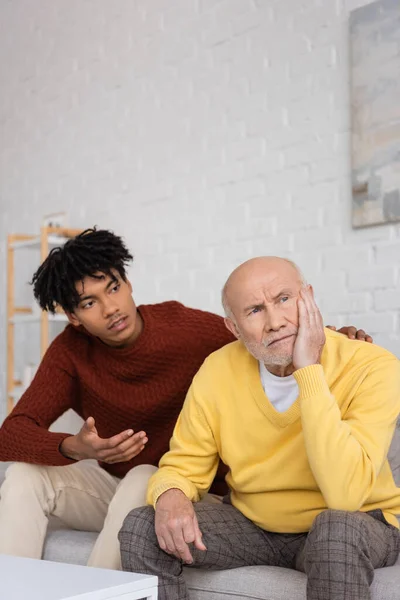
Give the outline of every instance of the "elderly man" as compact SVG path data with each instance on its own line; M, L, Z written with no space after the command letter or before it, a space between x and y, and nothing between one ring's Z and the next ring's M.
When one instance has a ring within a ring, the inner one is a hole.
M173 434L169 452L161 459L159 471L150 480L147 499L155 507L141 507L128 514L120 534L123 567L128 570L159 575L159 600L185 600L189 597L182 574L183 562L197 568L226 569L250 565L271 565L304 570L308 577L307 596L309 600L368 600L375 567L394 565L400 549L400 539L396 514L400 514L400 490L395 486L386 457L400 408L400 371L398 359L382 348L351 340L325 328L310 285L306 285L295 264L270 256L247 261L232 273L223 290L227 328L239 339L210 355L194 378ZM192 504L208 491L216 471L220 456L229 468L227 479L231 493L223 504Z

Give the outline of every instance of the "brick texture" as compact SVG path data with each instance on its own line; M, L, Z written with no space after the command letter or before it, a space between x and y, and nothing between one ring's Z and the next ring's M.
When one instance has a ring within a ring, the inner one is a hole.
M395 225L353 231L350 224L349 83L347 39L349 11L368 2L349 0L142 0L68 0L5 0L0 7L0 211L0 321L5 324L5 236L10 231L38 231L41 214L63 210L69 211L71 225L108 227L125 236L136 257L131 273L136 301L149 303L173 298L196 307L220 312L220 288L231 269L247 257L263 253L284 255L298 261L315 288L326 320L339 325L350 321L369 330L379 343L400 355L398 266L400 253L399 227ZM20 331L17 368L21 368L32 349L33 329ZM25 250L19 264L19 281L26 281L40 257ZM0 404L4 407L6 339L0 335ZM30 302L28 285L20 284L19 296Z

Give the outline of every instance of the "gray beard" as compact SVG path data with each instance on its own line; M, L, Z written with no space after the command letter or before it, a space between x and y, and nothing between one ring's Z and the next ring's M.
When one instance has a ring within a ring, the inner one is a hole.
M292 356L279 356L275 358L269 357L265 360L262 359L266 367L270 366L272 367L276 366L287 367L292 363Z
M264 351L263 350L267 347L263 345L248 343L243 336L241 339L249 353L255 358L260 361L264 363L267 368L269 366L274 367L285 367L289 366L292 362L292 355L288 355L274 356Z

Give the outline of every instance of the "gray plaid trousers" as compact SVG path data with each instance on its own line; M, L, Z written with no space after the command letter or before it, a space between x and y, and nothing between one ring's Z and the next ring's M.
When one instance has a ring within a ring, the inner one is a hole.
M296 534L271 533L260 529L229 504L214 504L198 503L194 506L207 551L203 552L191 546L191 551L194 561L192 568L220 570L253 565L267 565L299 569L307 574L307 600L368 600L375 568L394 565L400 549L400 535L398 530L386 522L380 509L368 513L327 510L318 515L308 533ZM150 507L141 507L130 512L125 521L119 535L123 570L152 574L159 576L159 600L189 600L189 595L182 573L182 562L174 556L167 554L159 548L154 528L154 509Z

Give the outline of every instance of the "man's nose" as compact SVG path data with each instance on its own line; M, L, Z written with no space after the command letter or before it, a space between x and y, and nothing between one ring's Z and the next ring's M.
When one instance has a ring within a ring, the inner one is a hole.
M266 331L277 331L281 329L285 325L285 321L280 311L273 308L271 308L265 311L265 323L264 327Z
M103 305L103 313L105 318L107 318L114 315L114 314L118 312L118 307L115 301L111 298L106 300Z

